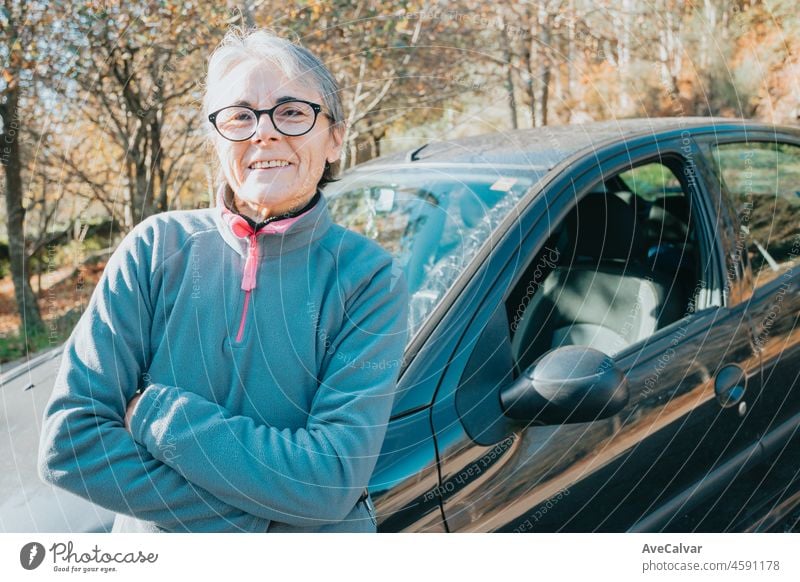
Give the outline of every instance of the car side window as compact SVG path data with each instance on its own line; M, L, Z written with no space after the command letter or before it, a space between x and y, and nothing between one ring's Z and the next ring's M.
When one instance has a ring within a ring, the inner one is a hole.
M742 235L747 244L747 254L753 274L755 287L759 287L798 264L798 253L800 249L800 234L797 230L797 219L800 208L800 147L791 144L772 142L742 142L716 145L712 148L715 165L731 203L736 210Z
M587 345L613 356L693 311L702 269L688 186L680 181L680 160L641 164L594 185L576 204L562 222L555 227L544 247L528 265L506 302L515 366L520 373L546 352L565 345Z

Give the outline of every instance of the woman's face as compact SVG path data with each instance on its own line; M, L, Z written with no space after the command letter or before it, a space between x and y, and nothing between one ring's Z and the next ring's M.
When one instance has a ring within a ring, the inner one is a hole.
M215 132L214 144L226 179L234 193L238 210L256 220L260 220L301 208L313 197L327 161L332 163L338 160L341 149L341 132L330 133L331 121L322 114L326 112L320 93L287 77L274 65L248 60L237 65L209 88L209 113L234 104L249 106L254 109L270 109L280 98L288 96L317 103L323 106L314 126L307 134L294 137L285 136L276 130L267 114L261 115L256 132L250 139L240 142L231 142ZM279 159L290 163L286 167L254 168L255 163Z

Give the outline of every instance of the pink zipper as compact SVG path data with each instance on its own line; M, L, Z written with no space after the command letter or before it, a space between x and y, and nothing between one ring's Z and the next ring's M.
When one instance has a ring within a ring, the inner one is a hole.
M241 287L245 292L244 304L241 316L239 327L236 338L236 342L240 342L243 336L251 292L256 285L256 277L259 258L258 252L257 233L251 233L248 238L249 244L248 249L248 253L244 269Z
M267 224L259 232L254 232L246 220L239 215L232 212L225 205L223 195L223 189L219 189L217 199L217 203L222 212L222 216L228 223L235 236L241 238L248 237L248 249L242 278L241 287L245 292L245 296L239 325L235 341L238 343L242 341L245 329L247 315L252 291L256 286L259 255L257 236L268 233L279 234L285 233L293 223L299 219L300 215Z
M256 287L256 274L259 260L257 239L256 241L257 234L253 233L249 235L249 241L248 254L244 269L241 287L244 291L249 291Z
M236 342L241 342L244 330L246 316L247 314L249 302L251 292L249 289L245 294L244 305L238 331L236 338Z

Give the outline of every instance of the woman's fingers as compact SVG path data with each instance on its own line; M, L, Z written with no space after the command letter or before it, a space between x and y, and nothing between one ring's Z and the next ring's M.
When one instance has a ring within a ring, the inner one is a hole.
M130 431L130 422L137 403L141 396L141 393L137 393L130 401L127 406L125 418L125 428Z

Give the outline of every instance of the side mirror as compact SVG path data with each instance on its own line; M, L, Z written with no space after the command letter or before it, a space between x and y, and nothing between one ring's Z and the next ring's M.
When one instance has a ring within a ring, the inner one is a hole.
M610 417L622 410L629 400L627 381L611 357L598 350L584 346L565 346L549 352L525 371L520 377L500 391L500 400L505 416L513 420L543 424L559 424L589 422Z

